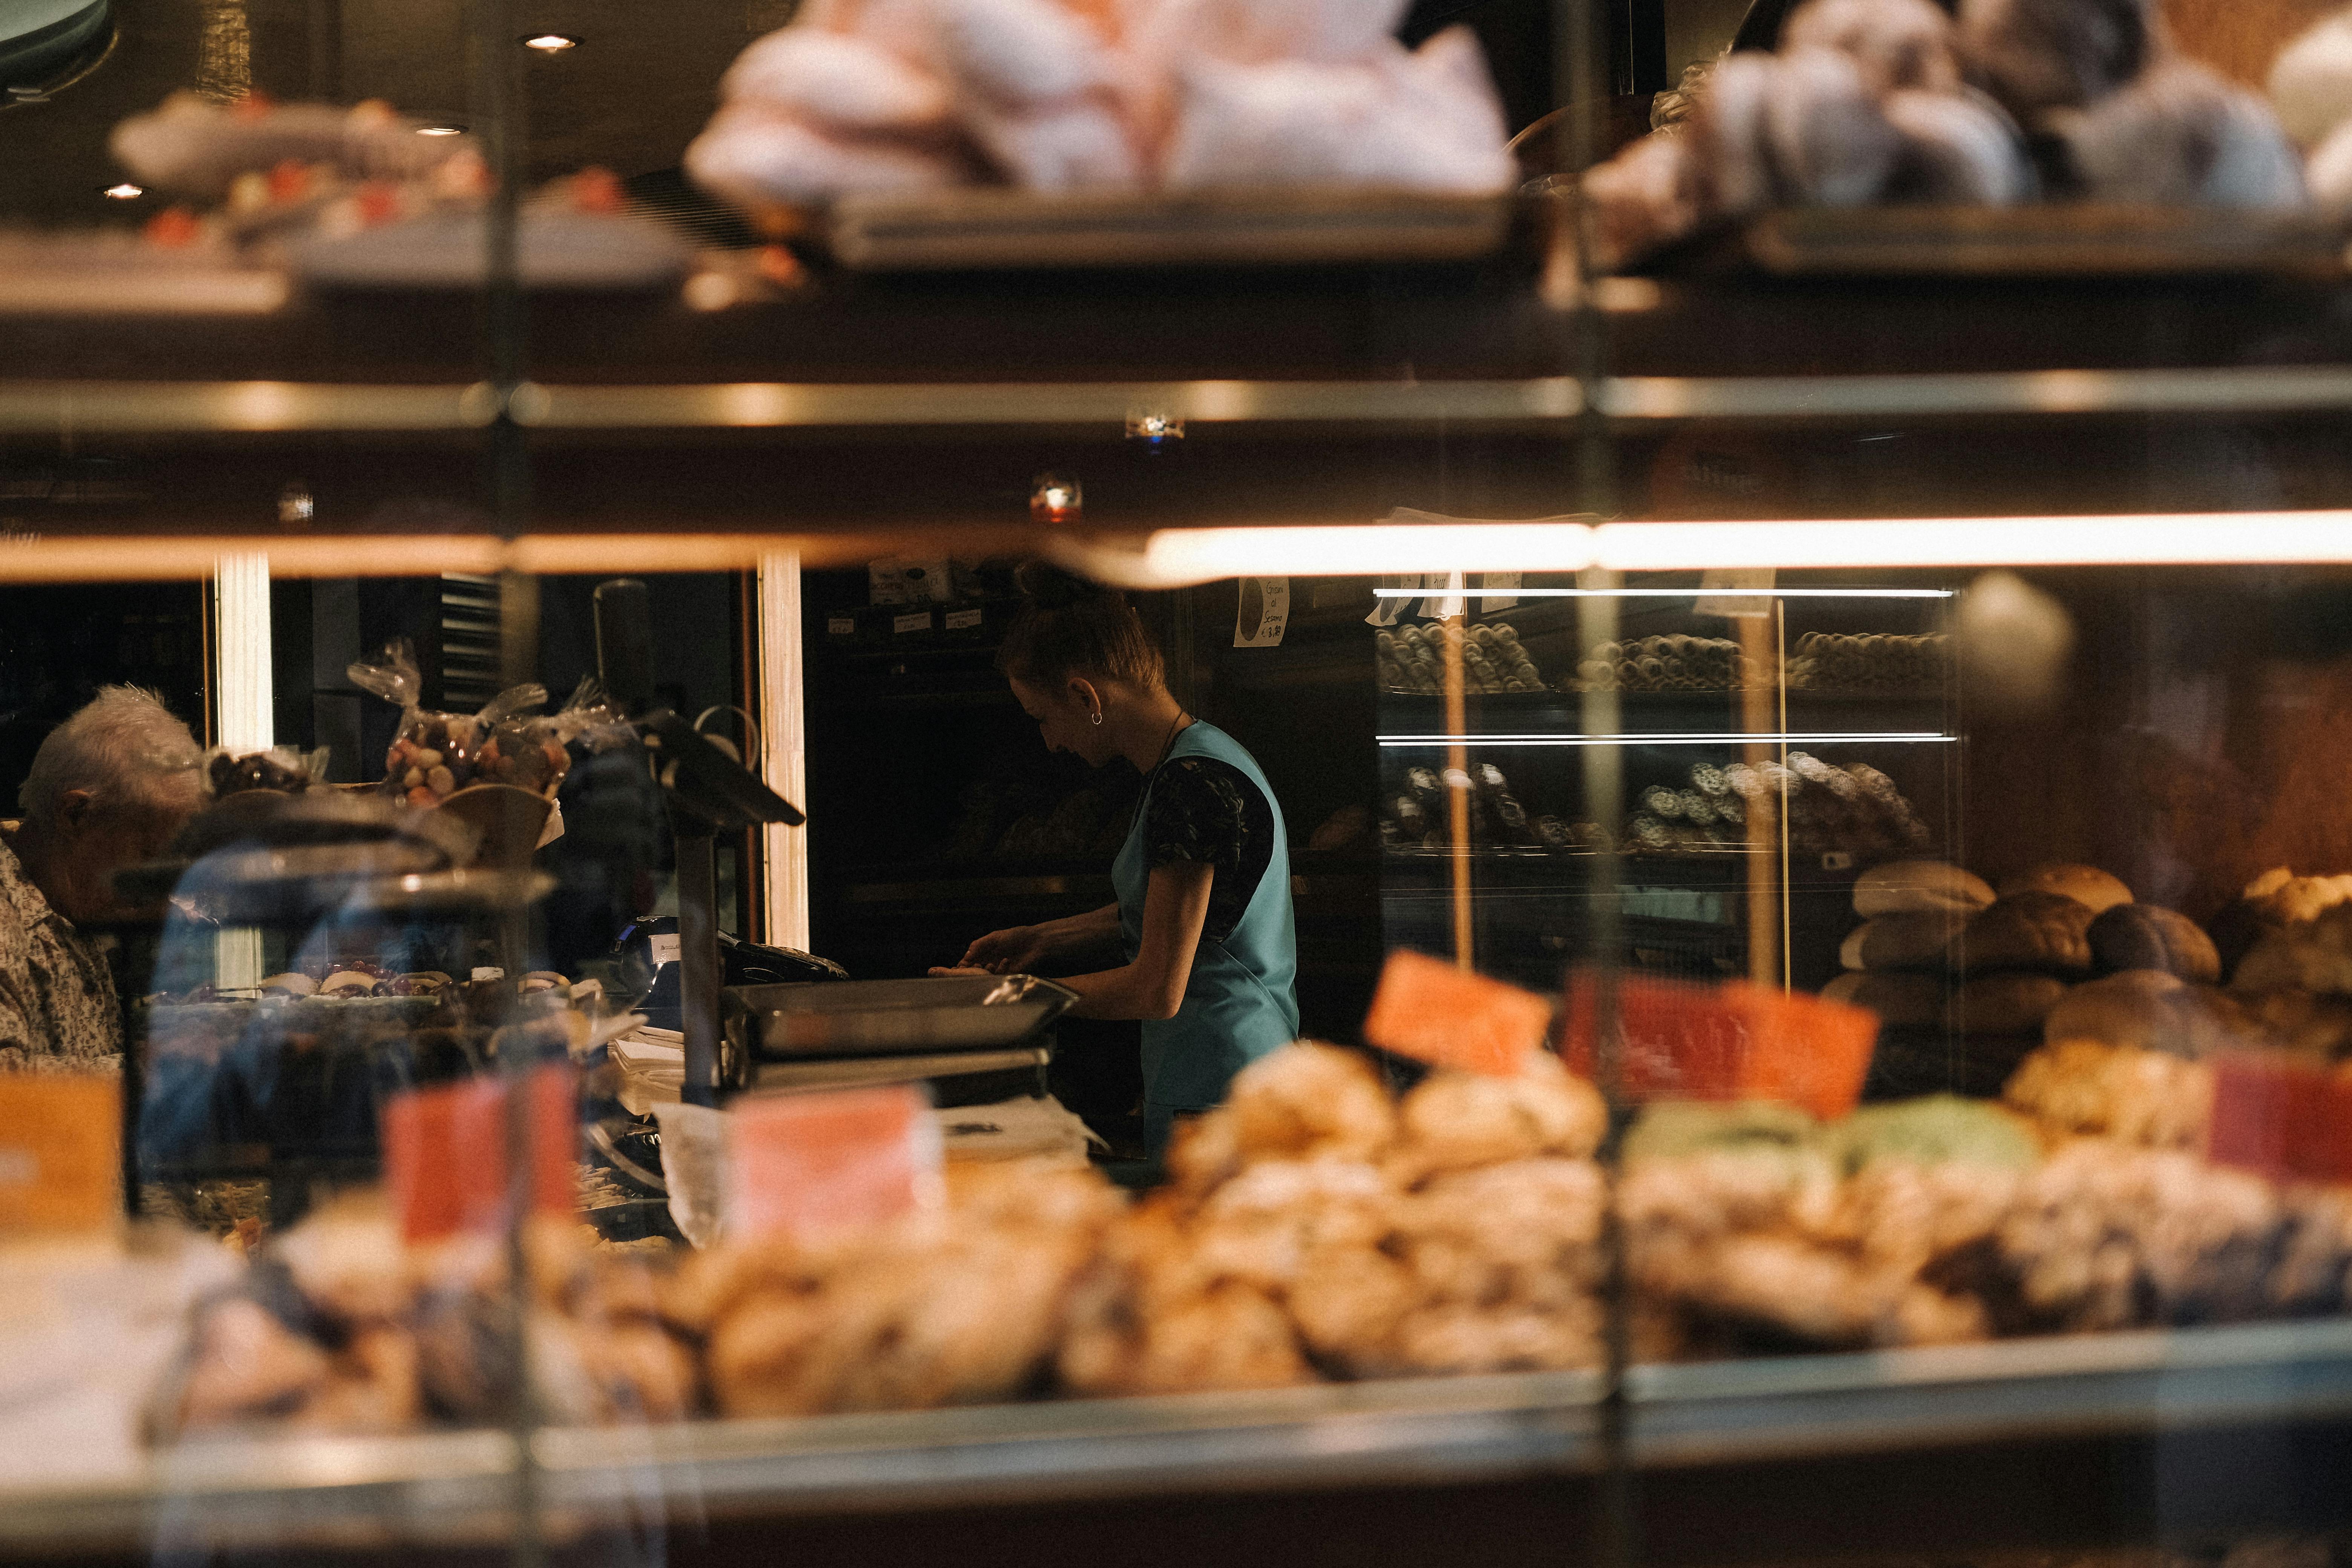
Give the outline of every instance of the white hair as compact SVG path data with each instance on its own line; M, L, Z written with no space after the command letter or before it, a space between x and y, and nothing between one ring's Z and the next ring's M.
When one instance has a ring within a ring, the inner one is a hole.
M201 752L187 724L172 713L155 692L131 685L102 687L97 697L59 724L44 741L17 797L28 824L54 825L68 792L86 791L100 810L164 804L165 781L189 774L198 764Z

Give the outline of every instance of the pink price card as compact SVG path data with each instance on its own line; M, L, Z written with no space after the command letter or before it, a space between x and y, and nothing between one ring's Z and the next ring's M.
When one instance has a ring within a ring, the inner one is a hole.
M901 1085L741 1100L728 1114L727 1235L732 1240L777 1237L809 1243L851 1234L940 1201L942 1146L927 1093L919 1086Z
M406 1240L415 1244L457 1234L492 1234L504 1229L508 1210L508 1085L502 1078L483 1078L396 1095L382 1110L382 1133L385 1178ZM534 1210L541 1214L571 1215L576 1205L577 1074L568 1064L551 1063L534 1068L525 1079Z
M2324 1066L2279 1055L2232 1053L2213 1058L2213 1103L2208 1124L2206 1156L2210 1163L2250 1171L2277 1181L2299 1180L2334 1184L2352 1182L2352 1082Z
M1737 981L1711 985L1627 974L1619 977L1616 990L1622 1044L1615 1092L1624 1100L1680 1099L1721 1101L1759 1098L1795 1105L1828 1121L1854 1110L1874 1050L1878 1019L1866 1010ZM1570 984L1562 1051L1570 1068L1599 1080L1596 1020L1599 994L1593 975L1580 972Z
M1390 953L1363 1027L1365 1041L1382 1049L1441 1066L1501 1076L1517 1075L1528 1051L1543 1047L1554 1010L1549 999L1419 952L1400 949Z

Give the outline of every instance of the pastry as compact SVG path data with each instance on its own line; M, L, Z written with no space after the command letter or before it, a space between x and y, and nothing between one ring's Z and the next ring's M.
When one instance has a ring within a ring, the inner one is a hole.
M1968 916L1958 910L1946 910L1881 915L1868 921L1847 936L1840 950L1843 968L1868 971L1942 969L1950 942L1967 924Z
M1907 90L1890 94L1883 105L1883 113L1900 139L1901 148L1887 194L1893 200L1951 205L2008 205L2032 199L2037 181L2016 124L1984 94Z
M2267 926L2278 927L2311 921L2333 907L2352 900L2352 875L2296 877L2287 867L2271 868L2249 883L2241 895L2242 903L2257 920Z
M1607 1109L1594 1086L1567 1070L1549 1052L1530 1052L1522 1072L1515 1077L1444 1071L1433 1073L1402 1099L1397 1113L1401 1136L1390 1163L1408 1184L1430 1174L1541 1155L1590 1156L1607 1130Z
M2002 898L2023 892L2053 893L2074 900L2096 914L2133 900L2131 890L2118 879L2094 867L2067 863L2043 863L2003 879L1997 889Z
M2105 1137L2151 1147L2189 1148L2202 1143L2211 1107L2213 1082L2210 1067L2164 1053L2078 1038L2048 1044L2023 1058L2005 1087L2002 1097L2011 1106L2063 1131Z
M2095 919L2087 932L2094 957L2100 967L2108 971L2160 970L2204 985L2218 983L2221 977L2221 958L2213 943L2201 928L2177 911L2152 905L2127 903L2111 907Z
M2045 110L2095 102L2134 79L2163 49L2162 21L2155 0L1962 0L1958 9L1961 52L2004 107L2030 123Z
M1954 865L1927 860L1897 860L1867 868L1856 880L1853 897L1855 912L1866 918L1904 913L1958 910L1969 914L1994 902L1995 891L1982 879Z
M1236 1150L1244 1159L1275 1156L1375 1159L1386 1147L1395 1133L1396 1121L1387 1090L1364 1056L1332 1046L1301 1043L1254 1062L1234 1078L1226 1105L1201 1120L1222 1117L1232 1120Z
M1845 973L1823 987L1820 994L1825 1000L1863 1007L1877 1015L1885 1026L1902 1028L1937 1027L1944 1017L1946 1000L1943 984L1929 975L1897 972L1871 971Z
M1850 56L1830 48L1810 47L1786 50L1777 57L1778 79L1764 112L1766 140L1781 190L1789 199L1807 205L1846 206L1864 205L1876 198L1891 175L1902 149L1901 141L1880 109L1862 67Z
M2178 59L2158 66L2090 109L2056 118L2073 176L2089 198L2107 202L2293 209L2304 205L2305 195L2301 162L2263 101L2200 64Z
M1810 0L1789 15L1782 27L1779 47L1783 51L1817 47L1837 50L1857 62L1873 91L1883 94L1900 89L1916 89L1937 93L1956 93L1960 86L1960 69L1954 50L1954 29L1948 14L1927 0Z
M2028 970L2064 975L2086 975L2093 966L2087 930L2095 917L2092 909L2072 898L2047 891L2020 891L2005 895L1974 917L1953 942L1951 952L1953 968L1968 975L2007 970Z
M1955 1033L1972 1035L2038 1035L2048 1016L2068 991L2064 982L2048 974L2023 973L1994 973L1973 977L1958 987L1946 1005L1946 1022Z
M2352 995L2352 905L2338 904L2308 921L2275 931L2262 938L2238 964L2231 977L2231 989L2240 993L2292 990Z
M2305 148L2322 145L2331 132L2352 117L2352 14L2341 10L2321 20L2295 38L2276 58L2267 78L2268 98L2284 131Z
M2075 987L2047 1016L2042 1028L2046 1040L2086 1039L2144 1049L2164 1049L2186 1056L2183 1019L2177 1001L2188 989L2188 984L2165 970L2144 968L2123 972Z

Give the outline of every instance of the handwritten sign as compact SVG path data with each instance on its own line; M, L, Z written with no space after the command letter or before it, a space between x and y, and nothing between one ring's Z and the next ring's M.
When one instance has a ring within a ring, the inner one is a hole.
M1711 986L1624 974L1615 985L1620 1031L1616 1091L1622 1099L1768 1100L1796 1105L1825 1120L1843 1116L1856 1106L1875 1043L1878 1019L1865 1010L1738 981ZM1598 986L1591 973L1580 973L1571 984L1565 1017L1564 1054L1571 1068L1601 1080L1597 1030Z
M1546 998L1423 954L1401 949L1390 953L1364 1026L1364 1039L1380 1048L1438 1065L1501 1076L1517 1075L1529 1050L1542 1047L1551 1022L1552 1004Z
M727 1142L726 1215L730 1239L782 1237L806 1242L848 1234L940 1201L942 1156L939 1131L926 1094L919 1086L904 1085L742 1100L730 1111Z
M508 1215L508 1087L505 1079L487 1077L400 1094L386 1103L381 1115L385 1177L406 1240L420 1243L456 1234L487 1234L504 1229ZM569 1215L575 1205L577 1076L568 1065L557 1063L534 1068L523 1081L529 1121L533 1208L540 1213Z
M0 1074L0 1233L96 1231L109 1227L119 1215L121 1103L119 1085L113 1079L68 1074Z
M2352 1084L2323 1066L2280 1056L2232 1053L2213 1058L2213 1105L2208 1123L2207 1157L2210 1163L2252 1171L2277 1180L2352 1183Z

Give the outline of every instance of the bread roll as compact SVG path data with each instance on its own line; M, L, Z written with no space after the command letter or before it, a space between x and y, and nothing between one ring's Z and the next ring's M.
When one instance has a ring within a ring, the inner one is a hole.
M2132 969L2076 987L2051 1010L2043 1023L2044 1040L2053 1043L2066 1039L2094 1039L2111 1046L2147 1049L2171 1049L2180 1033L2180 1017L2174 1001L2188 986L2177 976L2158 969Z
M1864 871L1856 880L1853 898L1855 912L1866 918L1893 914L1941 910L1975 911L1994 902L1994 890L1982 879L1958 867L1939 861L1901 860L1880 865Z
M1943 1019L1945 1002L1942 985L1932 977L1917 973L1853 972L1840 975L1819 993L1823 999L1864 1008L1877 1015L1885 1026L1895 1027L1933 1028Z
M1964 983L1952 995L1944 1015L1947 1026L1956 1033L1969 1035L2030 1035L2042 1028L2045 1019L2068 992L2066 984L2052 975L2006 972L1979 976Z
M1962 930L1969 917L1958 910L1932 910L1884 915L1864 922L1846 938L1841 949L1842 963L1846 969L1873 971L1941 970L1953 938Z
M2053 893L2074 900L2096 914L2133 900L2133 893L2120 879L2094 867L2069 863L2042 863L2002 879L1998 889L2002 898L2023 892Z
M1973 918L1951 945L1953 967L1969 975L2001 971L2034 971L2070 976L2086 975L2094 966L2087 931L2095 916L2090 909L2074 900L2052 892L2029 890L2006 895Z
M2157 970L2206 985L2219 982L2221 962L2214 943L2202 929L2179 912L2156 906L2131 903L2112 907L2094 920L2088 933L2094 957L2100 968L2111 971Z

